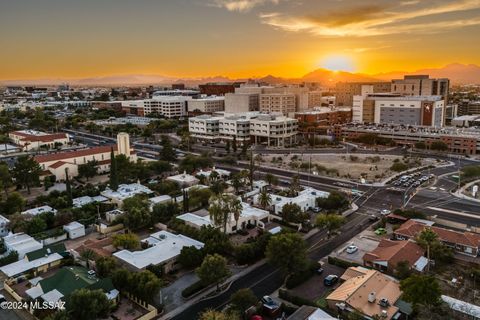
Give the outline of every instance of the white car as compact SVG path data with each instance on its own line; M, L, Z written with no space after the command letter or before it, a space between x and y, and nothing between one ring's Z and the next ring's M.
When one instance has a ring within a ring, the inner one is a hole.
M350 245L346 248L346 252L349 254L352 254L356 252L357 250L358 252L358 247L354 245Z
M382 209L380 213L385 216L390 214L391 212L391 211L387 209Z

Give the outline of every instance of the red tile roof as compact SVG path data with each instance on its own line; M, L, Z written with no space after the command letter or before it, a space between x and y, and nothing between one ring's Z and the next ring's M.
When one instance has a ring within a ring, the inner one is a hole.
M63 161L58 161L49 166L50 167L54 169L58 168L68 163L65 162Z
M49 141L57 139L62 139L67 138L67 134L65 133L58 133L50 134L38 135L30 134L25 132L19 131L15 131L11 133L22 137L24 137L20 140L33 141Z
M372 263L377 260L382 261L387 261L389 266L395 268L399 262L404 261L408 261L410 266L413 266L418 259L424 255L424 250L417 244L411 241L406 240L402 241L394 241L386 239L382 239L376 249L372 251L365 254L363 258L364 262L370 262Z
M420 222L413 220L409 220L400 226L395 232L396 234L410 238L414 238L422 231L426 228L429 228L438 235L439 240L445 242L467 246L476 248L480 248L480 234L473 233L469 232L460 232L442 228L436 227L434 226L430 227Z
M97 154L110 152L110 151L113 146L114 151L118 150L116 145L112 145L110 146L102 146L79 150L65 152L61 152L52 154L42 155L35 156L34 160L39 163L50 162L50 161L61 160L79 157L92 155Z

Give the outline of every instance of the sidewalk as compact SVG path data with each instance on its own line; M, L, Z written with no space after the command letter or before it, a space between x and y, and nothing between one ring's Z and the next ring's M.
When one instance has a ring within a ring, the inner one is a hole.
M461 199L468 200L480 203L480 199L478 199L468 196L464 194L464 191L472 186L472 185L480 183L480 180L476 180L466 184L456 191L451 193L454 196Z

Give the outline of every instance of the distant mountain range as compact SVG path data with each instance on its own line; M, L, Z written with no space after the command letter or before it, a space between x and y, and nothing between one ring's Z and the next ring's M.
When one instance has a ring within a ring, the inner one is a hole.
M340 71L333 71L325 69L317 69L307 74L300 78L283 78L270 75L260 78L256 78L255 80L274 84L308 82L319 82L326 86L333 85L338 82L386 81L397 78L401 78L405 75L422 74L426 74L433 78L449 78L453 84L480 84L480 66L472 64L464 65L466 64L453 63L440 68L421 69L414 72L407 72L397 71L370 75ZM175 83L184 83L189 86L196 86L203 83L212 82L222 82L245 81L248 79L233 79L222 76L199 78L179 78L159 75L155 75L133 74L135 75L119 75L100 77L96 77L77 79L46 79L24 80L0 80L0 85L56 85L67 82L71 85L88 86L111 86L134 85L165 85Z

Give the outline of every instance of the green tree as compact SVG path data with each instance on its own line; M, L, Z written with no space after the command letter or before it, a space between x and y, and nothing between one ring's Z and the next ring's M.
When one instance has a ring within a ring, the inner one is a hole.
M406 261L399 261L395 269L395 275L398 279L402 280L408 278L411 274L410 264L409 262L405 260Z
M223 312L223 311L210 310L206 310L201 313L199 317L199 320L239 320L241 319L239 315L231 310Z
M408 169L408 165L402 162L394 162L390 168L390 170L396 172L400 172L404 171Z
M129 286L132 294L142 300L150 303L153 299L160 289L162 285L162 281L154 274L150 271L144 270L140 272L136 272L131 275L130 282Z
M230 142L228 139L226 142L225 149L228 154L230 153L231 145L230 146Z
M27 234L32 235L34 235L46 230L47 226L46 222L41 218L38 216L34 216L27 224L27 231L26 229Z
M179 214L180 212L178 204L173 202L170 202L166 203L161 203L154 205L152 212L152 218L154 223L159 222L165 223L167 222L172 218Z
M207 255L204 259L200 267L196 268L196 274L204 284L217 284L217 291L220 282L231 274L228 268L227 264L227 260L222 256L218 254L214 254L212 255Z
M265 189L261 191L258 197L258 202L261 207L265 210L266 210L270 207L272 203L272 199L269 193L268 193Z
M152 218L150 213L148 200L141 196L138 195L133 197L124 199L122 208L126 213L123 218L124 225L128 228L134 230L148 225L152 222Z
M97 257L97 255L92 249L88 249L88 248L81 251L80 256L80 258L81 260L86 262L87 268L90 268L90 261L95 261Z
M290 186L290 194L293 196L297 196L298 193L301 189L299 177L298 175L294 175L292 178Z
M294 203L288 203L284 205L283 204L281 215L282 215L282 219L286 222L295 223L302 223L309 218L308 214L304 213L300 206Z
M426 149L426 145L425 142L421 141L415 143L415 148L418 149Z
M326 198L322 197L318 197L316 200L317 206L325 210L330 211L341 210L345 209L349 206L349 202L347 198L341 193L336 191L332 191Z
M257 298L251 289L247 288L243 288L232 294L230 298L231 302L240 312L242 314L250 307L255 304L258 300Z
M113 237L113 245L117 248L121 248L125 249L132 250L136 249L140 247L140 242L139 238L136 234L132 233L128 233L124 234L115 234Z
M159 161L153 161L148 163L148 165L152 171L156 174L161 175L172 170L172 165L167 161L157 160Z
M269 185L274 186L278 185L278 178L272 174L271 173L267 173L265 176L265 180Z
M433 141L430 146L431 151L432 150L441 151L447 151L449 147L448 146L445 142L441 141Z
M236 173L237 174L233 174L231 178L231 184L234 189L236 194L238 193L240 189L243 185L240 175Z
M11 175L7 164L3 162L0 162L0 187L4 192L6 197L8 197L8 192L9 188L13 185L12 181L12 177Z
M426 249L427 253L427 258L430 263L431 254L431 249L438 241L438 235L430 228L423 228L425 229L421 231L416 240L422 247ZM430 264L429 262L427 265L427 271L431 270L430 269Z
M41 172L41 168L37 162L31 156L23 155L18 157L13 170L13 175L17 183L21 185L26 187L29 195L30 193L30 188L35 185L39 185L39 176Z
M430 309L440 303L441 299L440 300L441 292L440 287L435 277L431 276L423 275L413 275L400 282L400 288L403 293L403 299L416 305L422 305Z
M270 262L280 268L285 273L289 274L297 270L302 270L307 262L307 248L304 240L300 235L293 233L283 233L272 236L269 241L266 250L266 256Z
M203 251L200 249L198 249L194 246L191 246L187 247L183 247L178 258L177 257L177 262L179 263L184 267L188 269L192 269L197 267L201 265L202 261L203 261L204 255Z
M95 261L95 265L96 273L101 277L107 277L111 276L117 267L116 260L112 257L107 257L100 257Z
M233 137L232 145L232 149L234 153L237 153L237 145L236 136Z
M160 146L161 144L162 149L160 153L160 160L169 161L169 162L177 160L176 159L176 153L173 147L169 137L165 135L164 134L161 138Z
M325 228L327 231L327 237L329 238L332 234L332 233L340 228L345 222L345 217L335 214L321 214L316 217L315 225L321 228Z
M66 309L68 313L72 319L81 320L90 320L95 319L106 318L110 312L111 304L104 293L101 289L95 290L91 290L83 288L74 291L69 297L68 302L66 305Z
M93 177L97 174L98 170L98 162L95 160L91 161L88 161L87 163L79 165L78 168L78 173L80 177L85 177L88 182L88 179Z
M26 201L19 193L15 192L11 192L7 197L4 202L0 203L0 212L5 215L11 215L15 213L18 213L24 210L26 203Z
M229 194L224 194L216 196L212 196L209 201L210 205L208 210L212 219L213 223L218 226L222 226L224 234L227 232L227 225L231 220L233 215L237 223L242 209L241 203L235 195Z
M117 190L119 182L118 181L117 167L116 160L114 153L113 147L111 148L110 157L111 163L110 168L110 172L109 187L113 190Z

